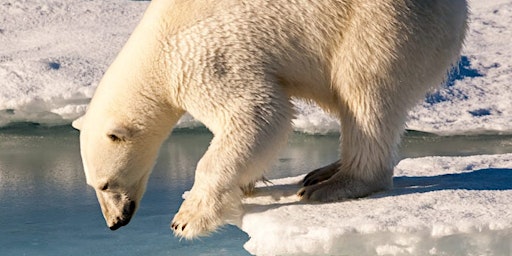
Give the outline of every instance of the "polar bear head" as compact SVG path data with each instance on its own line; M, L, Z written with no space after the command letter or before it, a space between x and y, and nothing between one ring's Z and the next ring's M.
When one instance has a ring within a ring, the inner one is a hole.
M162 142L167 138L173 126L182 114L182 110L170 106L169 101L162 99L167 95L161 91L162 82L150 74L147 79L134 71L125 71L124 65L114 64L106 73L99 85L85 115L73 122L73 127L80 130L80 149L87 183L95 189L105 220L110 229L114 230L127 224L137 209ZM155 87L160 87L159 93L152 93ZM132 73L136 78L130 77Z
M113 118L99 119L92 116L92 112L73 123L74 127L80 130L81 152L87 184L94 188L104 216L108 226L114 230L128 223L135 212L145 190L146 184L160 144L155 138L148 137L145 131L131 125L118 121Z
M157 1L148 10L130 38L102 78L92 98L85 115L73 122L73 126L80 131L80 149L87 183L95 189L107 225L114 230L128 223L138 207L162 142L167 138L174 125L185 111L175 102L166 70L170 70L162 55L162 47L160 17L172 1Z

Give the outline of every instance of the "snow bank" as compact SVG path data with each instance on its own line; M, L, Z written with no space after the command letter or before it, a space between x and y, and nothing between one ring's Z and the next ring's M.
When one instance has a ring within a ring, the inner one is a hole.
M67 124L85 112L88 103L103 73L135 26L147 3L112 1L73 1L51 0L47 1L31 0L24 1L6 0L0 4L0 16L2 20L0 26L0 86L0 127L16 122L33 122L51 125Z
M52 0L42 2L38 0L4 0L0 6L0 46L0 123L0 127L17 122L32 122L50 125L67 124L85 112L88 103L103 74L138 22L149 2L108 0L99 1L79 0L74 1ZM411 119L408 125L409 129L445 134L478 133L486 132L501 133L512 133L512 85L509 81L512 74L512 49L508 45L512 40L512 31L509 25L512 21L512 2L503 0L495 1L474 0L472 4L472 19L468 40L464 49L460 72L452 74L449 82L440 90L429 95L424 102L411 112ZM339 124L315 106L297 100L298 115L294 123L295 131L318 134L338 132ZM188 115L180 123L180 128L201 125Z
M469 33L462 54L462 61L459 66L459 71L452 74L451 79L441 90L434 92L420 105L410 113L409 129L418 130L446 135L467 133L478 134L490 132L511 133L512 127L512 86L510 82L512 75L512 49L509 44L512 40L512 2L508 0L487 1L481 0L472 0L470 4L471 11Z
M257 255L512 255L512 159L512 154L496 155L461 157L431 157L402 160L396 168L394 181L395 185L393 190L358 200L325 204L312 204L299 202L295 193L300 188L297 184L302 177L273 180L271 185L260 184L254 196L244 200L246 212L240 227L251 237L244 247L251 253Z

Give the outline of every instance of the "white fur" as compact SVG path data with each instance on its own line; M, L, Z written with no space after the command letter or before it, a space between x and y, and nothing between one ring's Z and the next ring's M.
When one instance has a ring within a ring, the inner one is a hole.
M153 0L139 25L102 80L84 118L73 125L81 129L81 150L88 184L96 189L107 224L114 228L127 224L134 211L128 204L138 205L160 145L185 110L205 124L215 134L210 146L197 166L195 183L172 223L173 230L179 236L190 238L206 234L227 222L237 222L240 214L242 189L261 177L277 154L291 129L293 109L289 98L298 97L313 101L341 120L341 160L311 173L304 181L305 185L299 194L304 200L327 201L361 197L391 187L394 158L408 111L430 88L442 82L448 67L458 59L466 29L467 5L465 0L325 0L321 1L225 0L214 1L184 0Z

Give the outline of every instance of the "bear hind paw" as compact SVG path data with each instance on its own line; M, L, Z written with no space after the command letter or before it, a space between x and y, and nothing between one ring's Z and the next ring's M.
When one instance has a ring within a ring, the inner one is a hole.
M338 172L340 166L339 161L333 163L323 167L317 169L312 171L306 175L302 181L302 185L305 186L309 186L317 184L325 181L328 180Z
M387 189L386 187L379 185L352 179L337 179L336 175L323 182L301 188L297 193L301 200L306 201L329 202L346 200L359 198L368 196L368 195Z

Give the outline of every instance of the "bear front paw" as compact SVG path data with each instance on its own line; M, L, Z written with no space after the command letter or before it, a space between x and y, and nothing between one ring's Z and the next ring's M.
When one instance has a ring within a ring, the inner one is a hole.
M214 231L217 227L221 225L221 222L212 219L208 217L202 216L199 214L191 214L194 216L189 216L188 217L189 213L182 214L178 213L173 220L171 224L171 228L173 231L175 236L182 238L189 239L193 239L201 236L205 236Z
M175 216L171 224L171 228L176 236L187 239L192 239L201 236L205 236L214 231L218 227L223 224L222 220L219 213L202 205L196 204L192 202L185 200L179 211Z
M171 228L176 236L187 239L191 239L207 235L216 230L218 227L227 223L236 223L241 214L241 200L238 193L228 192L221 193L218 197L202 197L190 192L187 198L183 203L178 212L175 216L171 223Z

